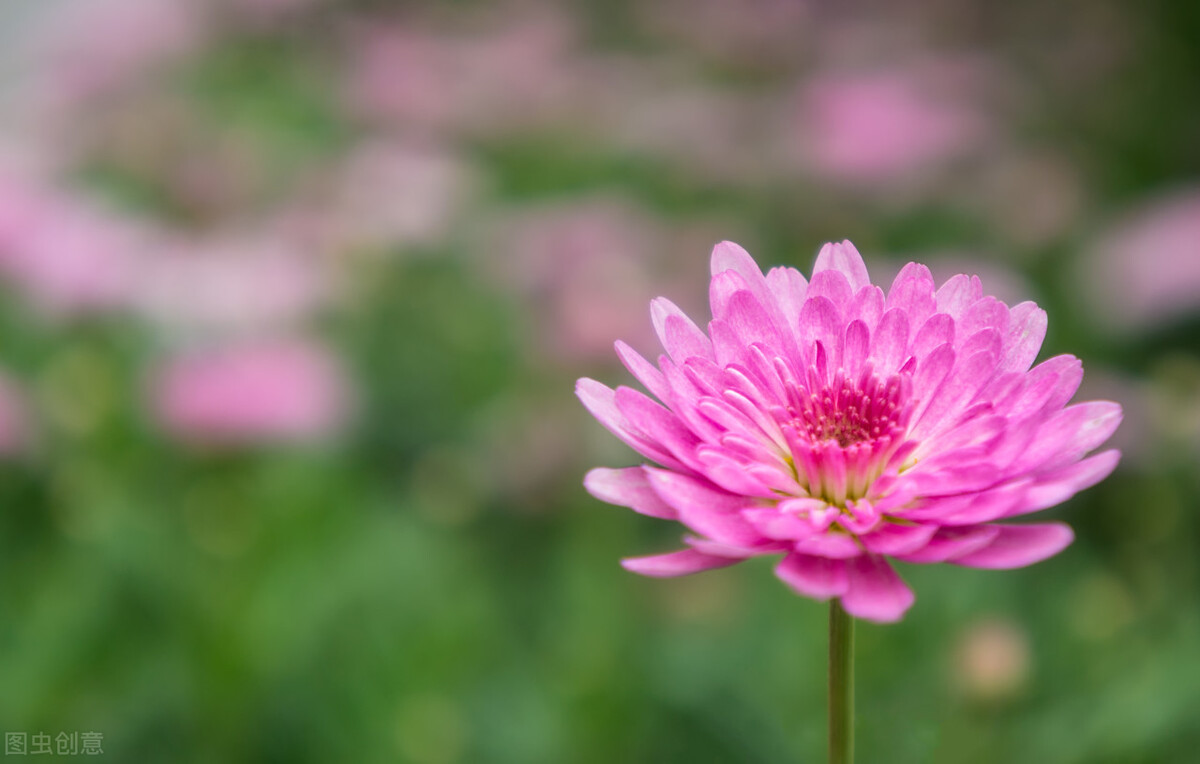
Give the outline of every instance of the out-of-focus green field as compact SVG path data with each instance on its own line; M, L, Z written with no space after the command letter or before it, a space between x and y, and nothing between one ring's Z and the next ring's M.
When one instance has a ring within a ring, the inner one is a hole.
M415 764L822 761L825 730L825 606L794 596L763 559L689 578L651 581L621 570L619 558L674 548L681 528L594 501L580 485L589 467L632 465L637 458L588 417L572 396L577 376L632 385L610 347L618 337L654 353L647 301L663 293L704 320L709 248L720 239L740 240L763 264L809 268L824 240L852 238L884 284L907 259L929 261L939 281L967 269L1011 303L1034 298L1051 316L1042 358L1073 352L1088 370L1081 396L1121 401L1123 463L1111 479L1042 516L1070 522L1078 540L1060 556L1022 571L992 572L941 566L901 567L918 600L901 624L858 627L858 746L860 762L1188 764L1200 743L1200 99L1200 18L1193 3L870 4L837 10L788 2L398 3L347 1L4 0L0 23L0 309L0 729L11 747L40 733L102 732L105 760L124 762L411 762ZM200 394L202 414L172 414L162 375L182 357L278 343L303 345L319 357L317 383L285 364ZM863 78L866 105L831 107L854 79ZM832 159L849 134L874 160ZM282 422L253 416L281 400Z

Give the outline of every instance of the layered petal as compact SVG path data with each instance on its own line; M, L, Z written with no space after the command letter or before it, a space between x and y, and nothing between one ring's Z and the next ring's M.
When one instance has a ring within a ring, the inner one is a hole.
M847 590L841 597L842 606L851 616L883 623L898 621L914 602L915 595L883 557L876 555L863 555L846 562Z
M621 564L626 570L646 576L655 577L673 577L691 574L715 568L725 567L741 562L739 558L722 557L703 553L693 549L685 549L670 553L622 559Z
M1043 560L1060 552L1073 541L1074 535L1070 527L1062 523L1009 525L990 526L998 531L991 542L980 549L951 559L954 564L975 568L1006 569L1023 567Z

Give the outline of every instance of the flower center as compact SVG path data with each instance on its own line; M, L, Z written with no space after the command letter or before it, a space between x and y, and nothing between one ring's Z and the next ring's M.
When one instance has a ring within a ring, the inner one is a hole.
M873 376L866 379L861 387L846 380L836 380L835 385L801 399L800 407L789 407L798 431L805 435L808 441L814 444L832 440L844 449L854 444L876 440L893 432L901 423L901 384L899 378L893 377L885 383Z
M897 375L884 380L867 372L856 381L847 380L840 373L832 383L816 391L802 389L794 390L781 427L788 443L797 479L812 497L820 498L835 506L845 507L847 500L857 500L866 496L871 483L880 476L903 443L912 406L909 396L910 384L907 377Z

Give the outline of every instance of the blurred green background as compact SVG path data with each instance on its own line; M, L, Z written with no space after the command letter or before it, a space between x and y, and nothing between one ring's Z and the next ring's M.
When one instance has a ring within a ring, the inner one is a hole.
M679 580L648 580L622 571L618 558L673 548L681 529L594 501L580 486L587 468L636 461L574 401L577 376L629 383L610 346L617 337L652 352L648 300L662 293L704 319L709 248L721 238L740 241L764 264L809 267L824 240L851 238L884 284L909 258L929 263L939 281L965 270L1010 303L1035 298L1051 315L1043 357L1070 351L1086 364L1085 397L1123 403L1122 466L1110 480L1044 515L1069 521L1079 540L1058 558L1014 572L904 566L918 601L901 624L858 628L858 747L861 762L1187 763L1200 747L1200 621L1198 508L1200 432L1200 6L1187 2L811 4L781 0L394 3L366 0L3 0L0 28L0 731L24 734L100 731L107 760L126 762L810 762L824 757L825 606L793 596L763 560Z

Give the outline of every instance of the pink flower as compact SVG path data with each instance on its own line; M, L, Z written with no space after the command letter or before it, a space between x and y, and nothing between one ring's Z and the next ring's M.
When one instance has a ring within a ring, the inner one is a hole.
M331 433L344 421L347 408L346 383L334 358L319 346L293 340L188 354L171 360L156 372L152 381L154 413L166 429L181 440L213 445L314 440Z
M206 31L205 17L199 5L183 0L99 0L95 2L62 4L48 15L42 28L34 28L32 65L50 105L73 107L108 96L148 73L158 71L163 65L192 51L203 41Z
M1200 312L1200 188L1190 187L1153 199L1134 210L1103 236L1090 257L1080 262L1079 276L1096 319L1119 330L1148 328Z
M269 330L296 323L311 314L326 300L328 289L318 264L311 258L298 253L301 249L283 236L273 236L268 232L231 232L207 238L166 242L157 257L147 259L138 270L129 300L142 316L161 326L190 329L209 329L246 332Z
M39 307L54 315L71 314L115 308L126 299L137 264L153 238L150 231L136 222L123 218L84 199L0 168L0 277L13 283Z
M979 143L986 129L981 115L965 100L935 93L935 87L918 76L889 72L850 75L824 75L813 80L803 91L797 117L800 126L796 146L804 163L821 176L853 184L887 183L906 180L930 167L961 156Z
M899 620L915 599L887 558L916 563L948 562L978 568L1019 568L1058 553L1072 541L1072 530L1062 523L1012 525L997 522L1050 507L1108 476L1120 457L1115 449L1083 458L1114 431L1122 417L1119 405L1105 400L1066 406L1082 379L1082 364L1071 355L1056 356L1031 369L1046 330L1046 314L1030 301L1010 307L983 292L978 278L959 274L937 289L928 268L912 262L900 271L888 293L870 283L864 262L851 243L827 244L818 255L811 282L792 268L775 268L766 276L739 246L723 242L713 250L710 298L713 315L707 334L664 297L651 302L652 320L666 352L655 367L619 341L616 351L631 372L662 404L626 386L615 391L591 379L580 379L576 392L591 413L637 452L661 466L592 470L584 484L595 497L651 516L679 521L691 531L683 551L624 560L625 568L649 576L675 576L728 565L759 555L784 555L775 573L799 593L819 600L837 597L852 616L883 622Z

